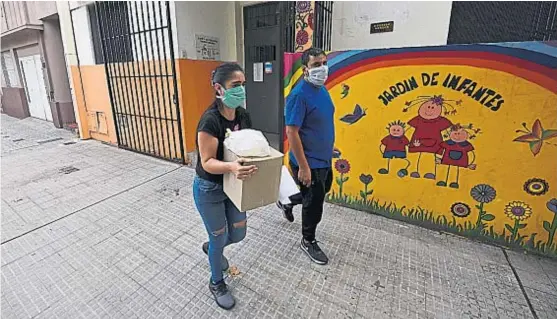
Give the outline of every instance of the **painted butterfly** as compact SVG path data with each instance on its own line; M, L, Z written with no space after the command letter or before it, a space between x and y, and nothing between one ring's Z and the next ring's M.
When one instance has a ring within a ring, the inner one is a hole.
M522 133L524 134L514 139L515 142L520 142L529 143L529 146L532 153L535 157L540 152L544 142L549 139L557 137L557 129L552 129L544 130L540 120L537 118L532 127L531 131L526 127L526 123L521 123L525 130L516 130L517 133Z
M366 115L366 113L359 104L356 104L353 114L348 114L344 116L339 120L346 123L350 124L351 125L359 121L362 117Z

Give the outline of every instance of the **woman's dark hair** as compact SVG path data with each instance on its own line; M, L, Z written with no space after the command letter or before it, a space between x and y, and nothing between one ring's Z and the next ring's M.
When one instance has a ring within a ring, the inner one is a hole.
M224 83L229 80L234 72L240 71L244 74L244 71L241 66L236 63L224 63L219 66L212 72L211 79L211 83L212 87L215 83L219 83L223 86L225 85Z

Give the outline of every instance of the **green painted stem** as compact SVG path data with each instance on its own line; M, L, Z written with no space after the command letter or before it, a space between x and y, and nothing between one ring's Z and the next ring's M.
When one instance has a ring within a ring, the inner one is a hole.
M482 223L482 219L485 213L483 209L484 203L480 203L480 205L477 222L476 223L476 228L481 229L483 229L483 227L481 227Z
M557 214L554 214L554 217L551 226L551 230L549 233L549 235L547 243L547 247L551 247L552 246L556 230L557 230Z
M511 242L513 242L515 241L518 234L519 227L520 221L521 220L516 219L515 222L511 238Z
M364 195L365 195L364 197L364 201L367 201L368 191L368 184L363 184L365 185L364 188L364 193L365 191Z
M344 179L344 175L342 172L340 175L339 191L339 195L342 200L343 197L343 189Z

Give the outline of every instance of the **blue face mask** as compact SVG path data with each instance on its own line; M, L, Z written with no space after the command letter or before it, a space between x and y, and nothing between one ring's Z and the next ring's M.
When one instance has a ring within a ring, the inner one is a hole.
M224 89L224 93L223 96L219 96L225 106L229 108L234 109L244 105L246 98L245 86L238 86L228 89Z

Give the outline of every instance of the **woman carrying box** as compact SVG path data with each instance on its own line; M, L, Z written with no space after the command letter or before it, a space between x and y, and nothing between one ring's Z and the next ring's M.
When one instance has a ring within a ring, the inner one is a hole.
M257 171L257 166L243 166L241 160L234 162L223 162L224 147L223 143L227 129L233 131L251 128L251 120L244 107L246 97L245 90L245 77L243 69L237 63L225 63L216 68L212 74L211 83L216 92L216 99L201 117L197 129L197 139L198 159L196 169L196 175L193 186L194 201L208 232L209 240L202 245L202 249L208 256L211 272L209 288L216 302L221 308L230 309L234 307L235 301L223 279L222 272L227 270L229 266L228 260L223 255L224 248L230 244L239 242L245 238L246 232L246 213L238 210L223 191L223 174L232 173L239 179L243 180L248 178Z

